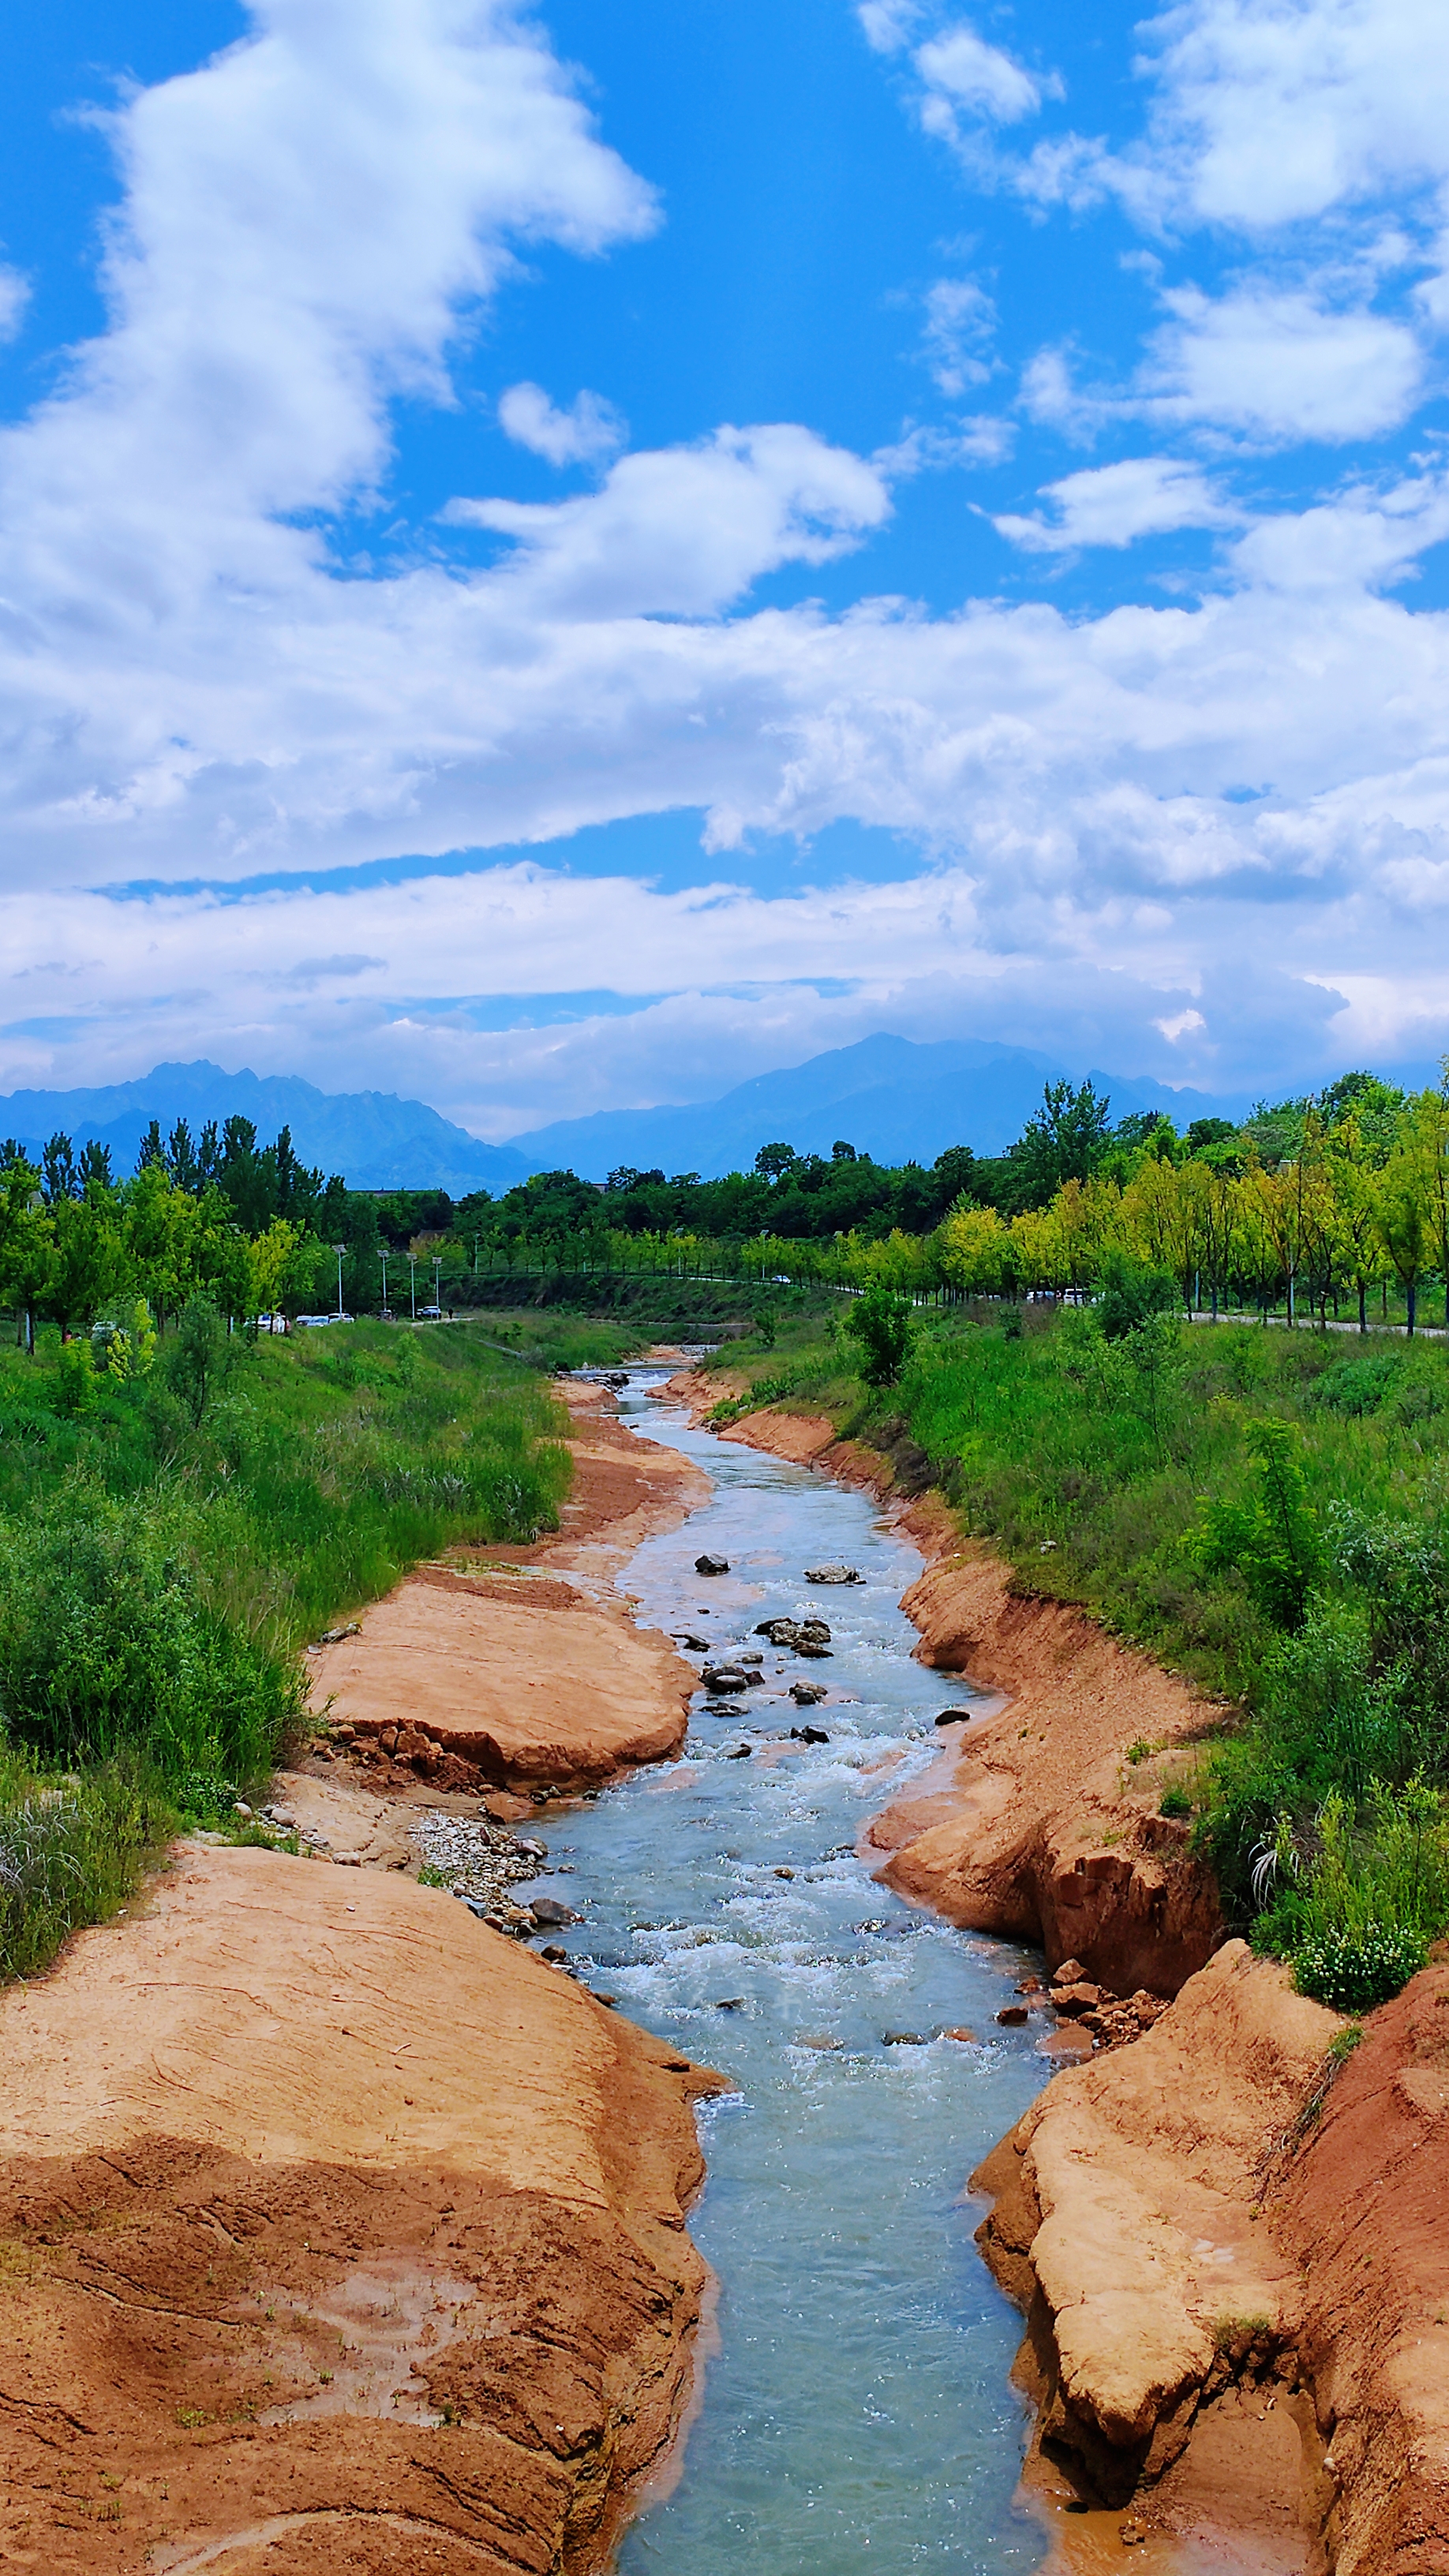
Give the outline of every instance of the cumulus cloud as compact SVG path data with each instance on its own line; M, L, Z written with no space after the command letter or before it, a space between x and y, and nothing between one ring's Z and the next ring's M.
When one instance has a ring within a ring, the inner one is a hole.
M1011 173L1016 187L1044 203L1083 206L1112 194L1140 221L1155 228L1206 223L1257 236L1282 226L1312 224L1349 205L1449 178L1449 63L1437 0L1293 0L1266 10L1255 0L1182 0L1137 31L1144 40L1137 67L1154 89L1143 135L1122 149L1074 131L1045 139Z
M539 385L525 381L506 389L498 403L499 420L508 438L557 466L592 462L614 455L627 441L628 427L616 409L592 391L582 390L568 409L556 408Z
M1234 523L1241 514L1224 505L1198 467L1170 459L1149 457L1122 461L1071 475L1044 487L1041 497L1049 503L1054 516L996 515L993 525L1012 542L1028 550L1052 552L1093 545L1125 546L1140 536L1191 527L1215 527Z
M596 618L656 613L697 616L726 607L763 574L790 560L818 564L840 555L886 518L890 505L884 480L873 466L793 425L724 430L691 447L626 456L614 466L600 492L556 504L526 504L497 499L454 499L445 514L453 522L492 530L514 540L519 551L509 573L512 594L538 613Z
M1425 362L1414 334L1400 322L1362 306L1336 307L1310 291L1280 291L1252 277L1214 298L1193 285L1161 290L1160 301L1169 318L1149 334L1146 354L1126 385L1083 384L1074 372L1070 350L1041 350L1023 372L1022 399L1030 416L1088 440L1109 424L1139 419L1222 430L1254 444L1340 443L1374 437L1397 428L1409 416L1422 389Z
M1173 318L1157 332L1141 379L1156 417L1215 423L1271 439L1341 441L1376 436L1398 426L1412 408L1421 384L1422 362L1415 338L1402 324L1363 308L1329 310L1312 294L1276 292L1251 284L1214 300L1191 286L1169 291L1162 298Z
M1370 980L1443 909L1449 862L1442 712L1449 676L1447 621L1375 594L1446 532L1441 487L1423 474L1245 528L1219 595L1080 618L982 600L935 619L898 601L740 609L751 584L784 565L829 562L886 524L891 476L945 460L935 439L1000 447L1001 425L964 423L864 460L795 422L748 426L616 460L595 489L552 504L471 497L388 567L342 558L326 513L383 491L396 392L448 400L451 341L532 238L594 253L648 231L655 200L606 146L531 22L485 0L264 0L254 36L199 72L129 100L112 126L128 192L107 275L113 326L23 427L0 434L0 793L5 819L6 1078L55 1078L55 1023L99 1011L139 1059L221 1048L305 1062L439 1092L500 1128L500 1044L469 1019L477 996L625 995L631 1033L537 1041L537 1114L577 1105L585 1067L681 1040L689 1012L650 995L705 991L717 1087L750 1065L741 1031L779 1058L920 1006L926 984L999 1034L1033 1002L1078 1031L1143 1031L1202 1081L1253 1042L1239 967L1272 903L1282 1029L1344 1031L1344 961ZM1131 403L1154 418L1345 436L1353 402L1393 413L1411 362L1373 316L1304 294L1291 310L1246 285L1211 302L1181 290ZM487 850L669 808L698 809L714 862L689 898L487 863ZM1027 544L1117 543L1219 506L1213 487L1182 459L1145 457L1047 486ZM727 854L756 835L811 835L845 817L914 837L926 857L905 883L768 899L732 884ZM475 871L347 892L299 888L229 906L182 892L130 904L76 889L112 879L228 877L466 849ZM1268 344L1286 329L1306 392L1290 398ZM540 397L514 421L581 424ZM809 979L843 989L835 1021Z

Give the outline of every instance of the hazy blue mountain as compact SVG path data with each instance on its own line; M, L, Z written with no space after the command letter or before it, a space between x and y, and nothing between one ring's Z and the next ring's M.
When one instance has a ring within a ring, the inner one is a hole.
M232 1075L203 1060L192 1064L163 1064L133 1082L86 1090L17 1092L0 1098L0 1134L14 1136L33 1156L58 1128L79 1143L94 1137L110 1147L117 1176L131 1172L142 1135L154 1116L166 1132L183 1115L196 1135L206 1122L239 1114L255 1122L260 1143L270 1143L285 1124L303 1161L360 1189L443 1188L457 1198L481 1187L497 1195L540 1167L529 1150L485 1144L423 1103L376 1092L330 1095L296 1077L258 1077L247 1069Z
M617 1166L697 1172L703 1179L750 1166L760 1146L776 1140L827 1156L838 1138L884 1163L931 1162L950 1145L965 1144L984 1154L1000 1153L1016 1138L1041 1100L1043 1084L1063 1071L1046 1055L979 1039L920 1043L881 1033L795 1067L757 1077L710 1104L611 1112L551 1124L517 1139L541 1168L572 1168L585 1178L602 1181ZM1114 1119L1134 1110L1164 1110L1180 1125L1209 1114L1241 1115L1246 1103L1227 1104L1150 1080L1095 1072L1095 1086L1110 1095Z

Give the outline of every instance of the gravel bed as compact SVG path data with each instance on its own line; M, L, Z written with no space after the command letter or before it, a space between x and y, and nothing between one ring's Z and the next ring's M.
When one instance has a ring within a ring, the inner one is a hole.
M485 1918L505 1931L533 1930L533 1919L509 1896L511 1887L540 1875L549 1861L545 1844L517 1836L508 1827L488 1819L473 1821L442 1812L427 1812L413 1822L409 1833L424 1863L444 1874L452 1891L484 1910Z

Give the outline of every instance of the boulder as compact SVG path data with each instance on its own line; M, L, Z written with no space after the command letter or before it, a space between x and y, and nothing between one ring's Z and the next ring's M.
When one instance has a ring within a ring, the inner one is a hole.
M583 1919L576 1911L560 1900L541 1895L532 1901L527 1909L536 1925L551 1927L577 1923Z
M858 1570L843 1564L833 1563L810 1569L806 1569L803 1580L820 1585L846 1585L860 1583L864 1579Z
M729 1573L730 1569L729 1559L721 1554L706 1552L695 1559L695 1570L697 1574L707 1577L721 1576Z
M827 1688L822 1684L816 1684L802 1681L790 1684L789 1695L801 1708L818 1704L828 1697Z
M726 1694L743 1692L749 1687L751 1676L735 1665L705 1666L702 1678L707 1688L718 1693Z

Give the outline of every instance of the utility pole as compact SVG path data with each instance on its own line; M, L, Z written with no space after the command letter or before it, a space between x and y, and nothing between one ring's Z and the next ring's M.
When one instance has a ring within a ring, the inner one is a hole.
M337 1317L341 1321L343 1313L343 1260L346 1247L339 1242L331 1247L336 1256L338 1268L337 1275Z
M408 1254L410 1274L410 1293L412 1322L416 1322L416 1258L411 1249Z
M388 1309L387 1272L388 1253L386 1249L381 1249L380 1254L382 1277L382 1307L384 1316Z
M433 1256L433 1266L435 1275L433 1304L439 1315L441 1311L440 1281L441 1261L439 1256Z

